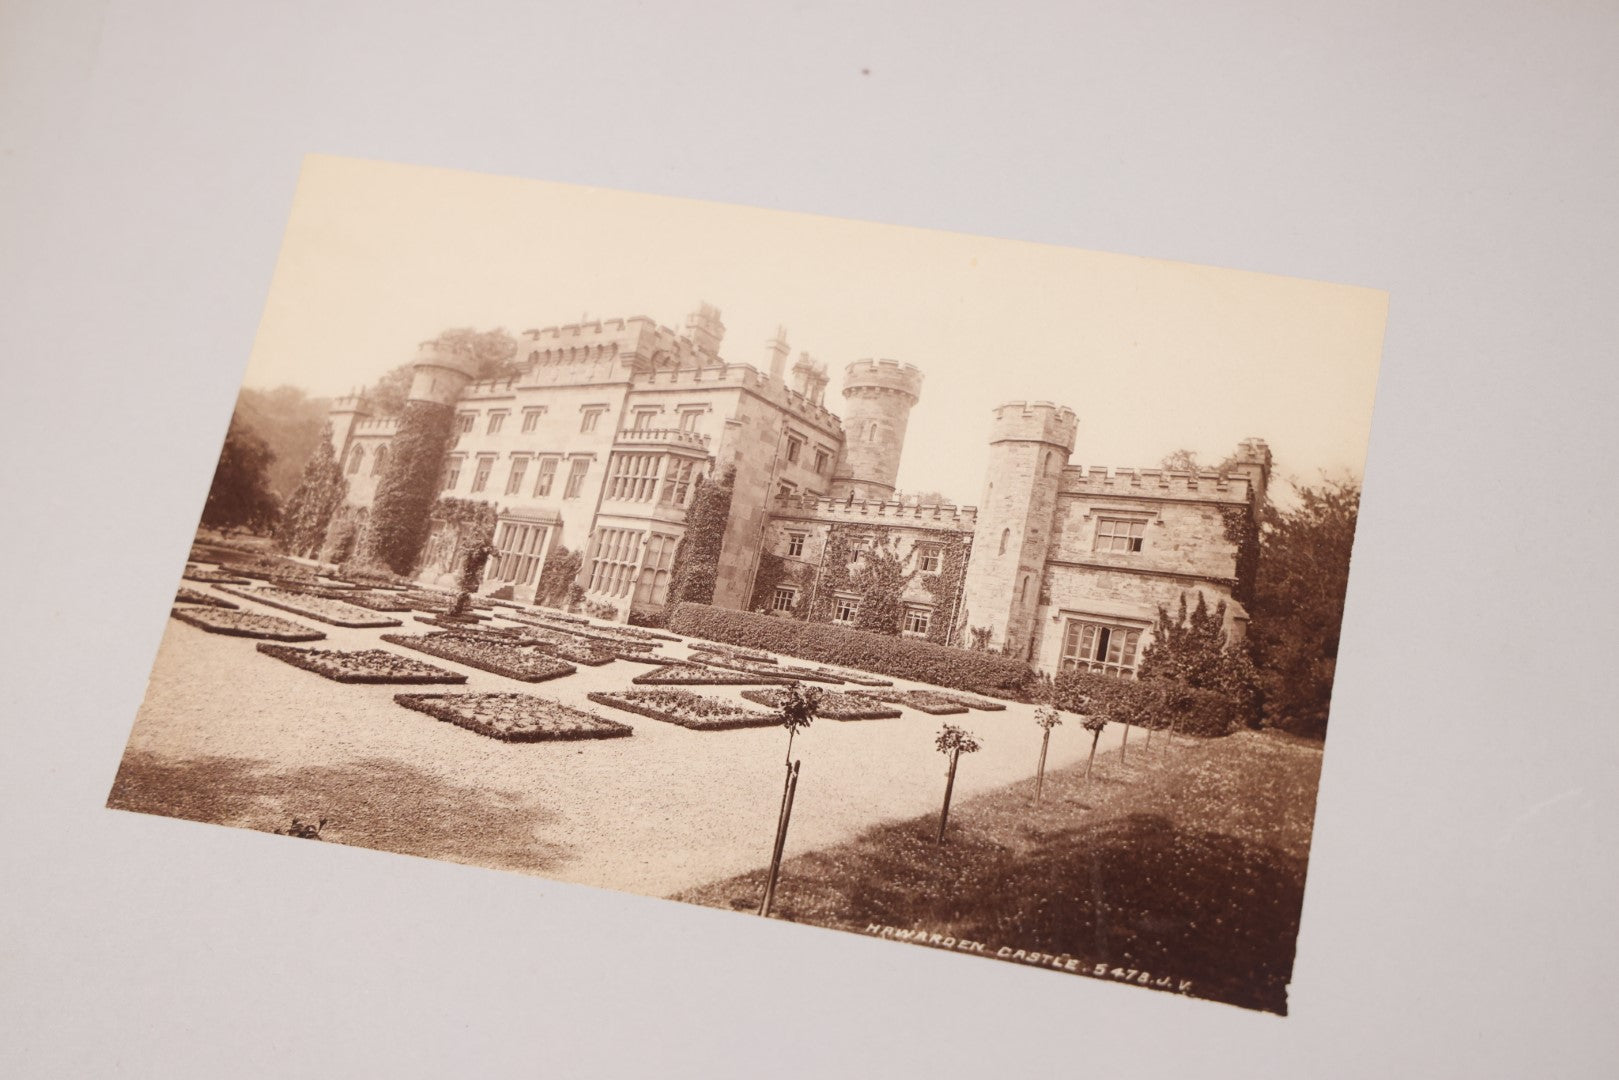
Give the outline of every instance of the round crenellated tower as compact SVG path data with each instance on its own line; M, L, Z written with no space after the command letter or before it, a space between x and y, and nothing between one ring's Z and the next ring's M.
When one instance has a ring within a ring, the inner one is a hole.
M420 401L449 407L453 407L474 375L473 359L460 357L440 348L436 340L422 343L413 362L413 374L407 401L414 402Z
M1015 402L995 408L990 431L990 452L986 489L979 508L962 598L968 630L988 631L987 645L1015 655L1026 655L1033 643L1033 631L1062 471L1074 449L1079 421L1072 409L1047 402Z
M846 367L842 392L847 403L843 413L844 443L831 484L831 497L885 500L893 494L911 408L918 404L923 376L917 366L889 359L866 359L853 362Z

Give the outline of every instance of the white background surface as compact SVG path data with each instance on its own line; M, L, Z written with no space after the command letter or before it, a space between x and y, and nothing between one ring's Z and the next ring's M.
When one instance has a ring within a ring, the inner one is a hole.
M1619 200L1619 16L1612 4L633 5L629 4L11 4L0 7L0 370L4 377L4 712L0 1074L20 1076L1426 1076L1611 1075L1613 1064L1615 708L1605 676L1615 640L1613 426ZM439 165L1157 256L1389 289L1391 313L1292 1000L1287 1020L1074 978L533 879L102 810L248 355L302 154L312 151Z

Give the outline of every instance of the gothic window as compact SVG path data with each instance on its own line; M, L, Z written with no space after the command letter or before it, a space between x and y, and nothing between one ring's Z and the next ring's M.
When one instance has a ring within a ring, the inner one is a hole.
M634 411L632 425L632 431L644 431L651 430L654 426L654 422L658 412L657 408L639 408Z
M999 546L999 554L1004 555L1006 554L1010 538L1010 529L1008 528L1003 530Z
M1142 551L1146 524L1145 520L1120 518L1098 517L1094 551L1112 553L1138 553Z
M654 533L649 537L633 603L660 605L666 603L671 564L679 540L671 535Z
M580 433L590 433L596 430L599 419L606 411L605 407L594 406L582 408L581 413L581 420Z
M386 464L388 449L387 445L383 445L378 447L373 459L373 463L371 471L371 475L376 476L382 473Z
M493 456L479 456L471 487L473 493L483 492L486 488L495 459Z
M591 540L588 585L589 591L614 596L623 596L629 592L640 559L642 532L623 529L597 529Z
M875 442L878 434L878 426L877 422L873 421L868 424L865 433L865 442Z
M1019 603L1027 604L1030 579L1028 574L1023 575L1020 587Z
M588 470L590 462L589 457L574 457L570 464L570 472L567 480L564 497L570 499L579 498Z
M688 458L671 458L666 466L663 485L659 500L663 505L684 506L689 498L697 462Z
M554 457L544 457L540 459L534 491L534 497L546 497L551 494L557 470L558 458Z
M511 521L501 523L495 542L498 552L492 568L492 577L496 580L521 585L531 585L536 577L546 533L545 525Z
M706 407L682 407L679 412L679 428L683 431L692 432L696 430L698 422Z
M511 467L505 490L505 495L512 495L517 493L521 487L529 460L528 455L513 455Z
M362 446L356 444L351 452L347 471L350 475L357 474L360 470L364 455L364 450Z
M1063 642L1061 662L1063 668L1077 668L1094 673L1123 677L1134 676L1138 657L1141 626L1122 625L1073 617L1067 621Z
M657 488L659 467L662 455L641 453L615 453L610 460L610 472L606 497L613 500L634 501L651 501Z

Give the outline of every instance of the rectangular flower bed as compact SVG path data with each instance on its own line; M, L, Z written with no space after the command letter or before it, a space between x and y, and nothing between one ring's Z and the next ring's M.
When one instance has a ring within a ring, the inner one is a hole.
M628 725L536 695L516 693L471 693L467 694L397 694L393 700L400 705L488 737L510 742L528 742L614 738L632 735L634 730Z
M356 628L400 627L400 621L344 602L305 593L300 593L278 588L268 587L250 591L234 588L226 588L222 591L336 626Z
M932 715L948 715L969 712L967 706L950 696L932 691L920 690L865 690L857 693L875 700L903 705Z
M893 681L862 672L853 672L824 666L820 666L813 669L819 673L836 678L848 683L871 687L889 687L893 685Z
M377 592L352 586L342 589L323 585L314 595L362 607L372 611L395 613L406 613L413 610L410 606L386 592Z
M183 579L197 582L215 584L245 585L252 584L250 580L239 575L227 573L219 570L193 569L188 568L182 575Z
M193 604L229 610L236 610L240 606L232 602L208 593L182 586L177 590L176 602L180 603Z
M364 684L460 684L467 682L467 676L381 650L342 651L298 648L265 642L256 646L259 652L338 682Z
M171 608L171 616L181 621L212 633L233 636L268 639L277 641L302 642L325 639L325 633L282 618L234 610L226 610L207 607Z
M383 634L381 640L521 681L538 682L574 674L577 668L545 653L536 646L526 645L489 633L448 630L417 636Z
M657 667L633 678L632 682L643 685L721 685L786 684L792 680L764 675L710 667L706 665L682 663L672 663Z
M518 642L537 646L565 660L590 666L603 666L615 660L615 654L611 651L558 632L532 627L499 631Z
M790 678L795 680L821 683L840 684L844 681L840 678L811 668L792 666L770 666L751 661L739 660L720 654L705 652L692 652L691 661L723 669L760 674L775 678Z
M713 731L773 726L781 722L776 715L739 706L734 703L681 690L628 690L608 692L592 692L588 696L591 701L696 730Z
M898 718L903 715L902 711L863 694L825 691L821 694L817 717L843 721ZM780 708L785 691L780 689L742 690L741 697L776 710Z
M946 698L966 706L971 709L986 711L1004 711L1007 706L1004 702L978 697L968 694L953 692L946 693L934 692L936 696Z

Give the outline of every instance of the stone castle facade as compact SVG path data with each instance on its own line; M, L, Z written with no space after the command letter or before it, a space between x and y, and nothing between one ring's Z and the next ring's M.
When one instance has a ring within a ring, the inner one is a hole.
M1044 671L1071 664L1119 675L1132 674L1160 605L1174 608L1184 593L1226 603L1228 630L1241 635L1244 537L1253 537L1269 478L1271 455L1262 440L1245 440L1223 473L1088 469L1070 464L1079 422L1071 409L1045 403L1010 402L994 410L987 484L979 506L923 505L894 495L910 412L921 401L921 370L892 360L857 360L845 368L841 416L826 406L827 368L802 352L791 366L784 332L766 345L762 367L721 359L724 328L718 311L705 303L678 333L642 316L528 330L520 338L518 375L476 383L460 361L423 346L408 397L455 410L455 440L443 464L441 496L490 502L496 509L495 556L487 567L483 592L532 600L541 567L561 547L584 555L578 582L589 600L627 618L659 612L668 601L670 570L697 480L735 469L713 604L860 626L871 567L886 567L902 633L946 644L991 647L1026 657ZM399 420L374 416L364 397L348 397L331 407L333 447L348 480L348 504L363 526ZM458 565L458 532L451 522L435 522L420 574L426 580L448 581Z

